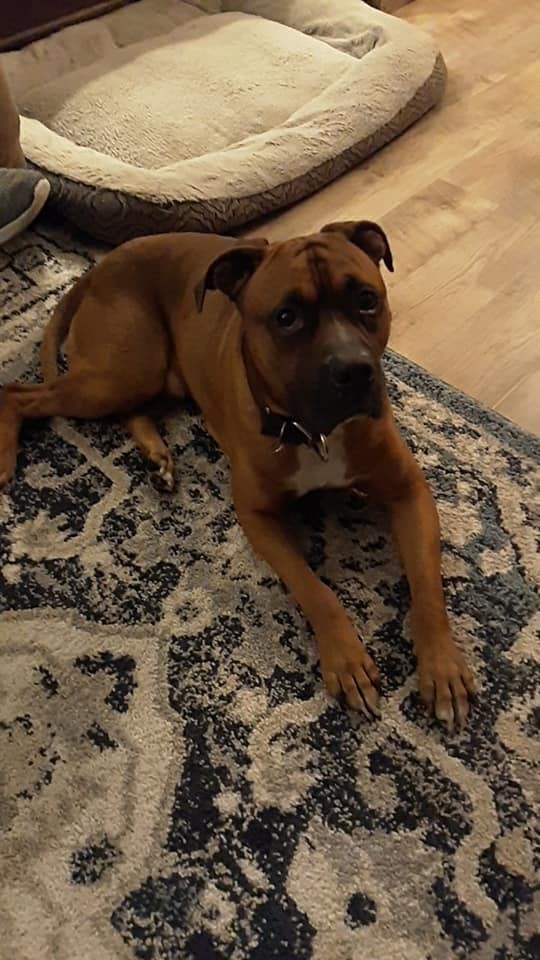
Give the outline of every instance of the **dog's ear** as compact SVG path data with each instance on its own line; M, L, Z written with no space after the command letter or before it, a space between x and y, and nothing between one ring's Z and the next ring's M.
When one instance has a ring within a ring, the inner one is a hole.
M377 223L369 221L347 221L331 223L323 227L321 232L337 232L343 234L349 241L362 250L378 265L382 260L389 271L393 272L394 268L392 255L389 243L385 233Z
M194 292L196 304L199 312L203 309L206 290L219 290L234 301L247 281L253 274L263 259L268 242L262 238L255 238L244 244L238 244L216 258L209 266L205 275L197 285Z

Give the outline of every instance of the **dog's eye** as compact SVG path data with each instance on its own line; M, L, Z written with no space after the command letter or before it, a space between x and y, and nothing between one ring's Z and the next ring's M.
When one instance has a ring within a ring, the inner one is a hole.
M289 306L278 309L275 318L276 324L281 332L285 334L292 334L300 330L304 324L304 320L299 310L293 307Z
M376 293L371 290L366 289L358 292L355 298L355 306L358 312L371 314L375 313L379 305L379 299Z

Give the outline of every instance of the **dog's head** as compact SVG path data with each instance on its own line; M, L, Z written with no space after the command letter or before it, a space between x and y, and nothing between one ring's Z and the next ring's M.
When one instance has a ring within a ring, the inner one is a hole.
M378 417L382 409L383 379L380 360L388 339L391 317L385 287L379 267L381 261L393 271L392 253L383 230L376 223L361 221L327 224L319 234L267 245L259 241L242 243L218 257L210 266L196 294L200 308L207 289L220 290L235 302L242 318L245 339L249 355L267 393L265 400L300 422L313 434L329 434L338 424L358 415Z

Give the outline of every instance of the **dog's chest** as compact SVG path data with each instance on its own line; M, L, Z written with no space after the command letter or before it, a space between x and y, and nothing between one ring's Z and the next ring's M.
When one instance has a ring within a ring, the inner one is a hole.
M305 446L299 446L297 451L298 459L298 467L290 477L287 484L288 489L296 496L300 497L311 491L325 488L336 489L350 486L351 480L345 446L344 431L338 427L328 439L328 460L324 463L315 451Z

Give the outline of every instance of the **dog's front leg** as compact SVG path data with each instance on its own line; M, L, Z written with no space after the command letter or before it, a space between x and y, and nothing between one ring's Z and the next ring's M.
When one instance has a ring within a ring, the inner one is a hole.
M256 553L269 564L291 593L313 628L318 645L321 672L328 692L335 697L342 691L349 706L362 711L368 716L378 715L378 675L375 665L359 639L355 629L335 594L312 571L298 547L290 540L278 511L253 505L242 492L234 496L238 517L246 535Z
M411 628L414 650L418 662L419 686L422 697L438 718L452 730L454 723L463 725L469 710L469 696L475 693L474 681L463 656L452 638L444 599L441 572L440 535L438 516L430 490L419 468L413 465L412 456L409 478L400 491L389 503L393 532L399 548L411 592Z

